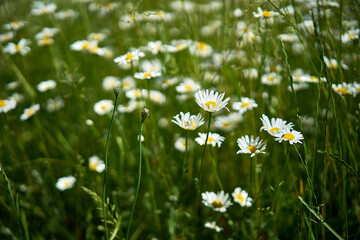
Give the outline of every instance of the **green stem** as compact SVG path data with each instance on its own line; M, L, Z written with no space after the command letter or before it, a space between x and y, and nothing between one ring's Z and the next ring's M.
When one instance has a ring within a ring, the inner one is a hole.
M116 97L114 106L112 116L110 123L110 126L108 132L106 144L105 159L105 165L104 174L103 185L102 204L104 219L104 223L106 240L109 240L108 235L107 222L105 206L106 196L106 185L107 177L108 159L108 147L110 135L114 117L116 111L116 107L118 99L118 94L115 94Z
M215 161L213 152L211 147L210 146L210 151L212 166L213 164L214 171L216 178L216 179L221 190L225 190L224 189L219 176L216 163Z
M132 209L126 235L126 240L128 240L133 216L136 204L137 199L139 192L141 180L141 176L142 166L141 168L142 162L142 148L141 139L143 127L144 122L144 118L141 123L139 138L139 162L138 179L137 186L135 196L132 207Z
M208 139L210 129L211 121L211 112L209 112L209 117L208 128L205 142L204 147L201 163L199 173L199 185L198 190L200 193L201 187L202 173L203 163L205 156L205 155Z
M189 145L188 136L188 130L185 130L185 158L183 163L182 174L183 178L186 172L187 174L188 168L188 164L189 150L188 143Z

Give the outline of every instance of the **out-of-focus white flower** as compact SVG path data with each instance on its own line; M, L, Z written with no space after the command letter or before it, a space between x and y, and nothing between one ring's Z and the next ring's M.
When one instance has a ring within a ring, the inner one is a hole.
M43 92L47 91L51 89L54 89L56 86L56 82L53 80L48 80L40 82L37 86L37 88L39 92Z
M73 176L66 176L68 177L63 177L58 179L56 183L56 188L61 191L63 191L69 189L73 187L76 181L76 178Z
M114 107L113 102L112 100L101 100L97 102L96 102L94 106L94 112L100 115L104 115L112 111L113 107Z

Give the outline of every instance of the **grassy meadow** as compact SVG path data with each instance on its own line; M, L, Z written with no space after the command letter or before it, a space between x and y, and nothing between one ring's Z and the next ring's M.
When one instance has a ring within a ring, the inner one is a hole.
M324 240L339 239L360 239L360 131L359 127L360 95L360 59L359 38L360 4L358 0L213 0L158 0L154 1L132 0L106 1L102 0L1 0L0 8L0 239L132 239L177 239L256 239L260 240L293 239Z

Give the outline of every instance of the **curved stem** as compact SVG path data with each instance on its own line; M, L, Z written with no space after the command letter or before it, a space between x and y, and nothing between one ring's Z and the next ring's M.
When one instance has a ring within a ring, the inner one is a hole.
M126 240L128 240L133 216L136 204L137 199L139 192L141 180L141 176L142 166L141 168L142 162L142 148L141 139L143 127L144 119L143 119L141 123L139 138L139 164L138 179L135 196L130 217L129 224L127 230L126 236Z
M211 112L209 112L209 117L208 128L205 142L204 147L201 163L199 173L199 185L198 189L200 193L201 187L202 172L204 157L205 159L205 155L208 139L210 129L211 119Z
M104 223L106 240L109 240L108 235L107 222L105 206L106 196L106 185L107 177L108 159L108 148L110 135L114 117L116 111L116 107L118 99L118 95L115 95L116 97L114 106L112 116L110 123L110 126L108 132L106 144L105 159L105 165L104 174L103 185L102 204L104 219Z

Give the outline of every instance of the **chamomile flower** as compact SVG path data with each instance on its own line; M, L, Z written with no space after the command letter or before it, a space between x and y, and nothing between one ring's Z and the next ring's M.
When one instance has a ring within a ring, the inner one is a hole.
M220 232L224 229L222 228L218 226L217 226L215 221L211 222L206 222L204 226L207 228L215 230L216 232Z
M177 86L176 87L176 91L183 94L188 93L196 92L197 91L201 88L200 84L194 81L193 79L189 78L185 78L183 83L181 83Z
M300 141L304 139L302 133L291 129L285 129L276 134L275 142L276 141L278 141L280 143L283 141L289 141L290 144L303 143Z
M147 49L153 54L155 55L159 53L159 52L163 50L163 46L162 42L158 40L159 41L149 41L147 45Z
M17 53L19 53L24 56L25 55L31 50L29 46L31 42L27 39L22 39L16 44L11 42L6 45L3 49L5 53L7 53L11 55L13 55Z
M120 87L121 83L119 78L114 76L108 76L103 79L102 86L105 91L111 91L116 87Z
M40 82L37 86L37 88L39 92L43 92L47 91L51 89L54 89L56 86L56 82L53 80L48 80Z
M178 114L173 118L176 119L171 121L176 124L182 128L186 130L194 130L200 126L204 124L204 120L200 113L197 115L190 115L190 112L185 113L181 112Z
M191 45L189 49L191 54L196 55L194 56L205 57L209 57L212 53L213 50L211 46L208 44L204 42L194 42L193 45Z
M186 150L186 139L181 137L179 138L175 141L174 147L175 145L175 149L176 149L181 152L185 152ZM188 145L188 149L190 146L190 140L189 138Z
M260 118L263 124L263 125L260 129L260 131L263 130L267 131L270 135L275 136L276 136L276 134L282 130L287 129L292 129L293 125L294 126L292 122L288 123L280 118L272 118L270 123L270 121L269 118L264 114L262 114L262 118Z
M225 139L226 138L216 133L213 133L209 132L208 141L207 140L207 145L212 145L214 148L217 144L219 148L220 147L222 143ZM206 138L207 133L198 133L199 137L195 138L195 140L198 144L203 145L205 144Z
M264 143L258 136L255 140L253 135L249 139L249 137L250 136L246 135L237 140L238 145L240 149L237 153L238 154L243 153L247 154L251 154L250 157L254 157L257 154L261 154L259 153L265 154L264 150L266 149L266 143Z
M356 91L356 89L351 85L344 82L345 83L337 84L332 84L332 88L337 94L341 95L345 95L354 94Z
M232 194L234 201L240 204L240 206L244 207L248 207L252 206L252 201L253 199L249 197L247 192L245 190L241 190L241 188L239 187L237 187Z
M75 51L89 51L99 44L95 41L81 40L80 40L78 41L77 41L72 44L71 44L70 48Z
M50 28L47 27L43 28L40 32L35 35L35 38L39 40L39 39L50 38L54 37L59 31L57 28Z
M199 91L195 93L195 100L199 106L208 112L216 112L222 109L223 108L227 109L229 112L229 110L226 106L230 100L230 97L228 97L224 100L223 100L225 93L220 94L217 92L213 92L215 91L211 89L210 94L208 89L204 90L199 90Z
M101 42L106 38L106 34L102 33L90 33L87 38L88 38L89 41L94 41Z
M9 32L1 34L0 35L0 43L4 43L9 41L13 39L14 37L14 32Z
M164 45L164 49L169 52L178 52L183 50L189 47L192 43L192 41L190 40L185 40L181 39L179 40L172 40L170 45Z
M154 78L160 76L161 76L161 72L139 72L134 74L134 78L143 80L144 79L149 79Z
M281 80L281 76L274 72L269 73L265 74L261 77L261 82L266 85L274 85L279 84Z
M137 101L133 100L128 101L130 102L124 104L120 104L117 109L119 111L117 112L124 113L128 113L132 112L136 109L138 105Z
M53 112L60 109L64 107L65 104L63 99L59 96L58 96L53 99L48 99L47 101L46 110L49 112Z
M40 105L39 104L35 104L30 107L25 109L23 113L20 117L20 120L23 121L28 119L38 112L40 108Z
M214 124L217 129L219 129L223 131L229 132L235 129L236 125L236 122L232 120L229 116L217 116L215 119Z
M257 12L253 12L253 16L257 18L271 18L275 16L278 16L279 14L279 13L271 11L264 10L264 12L259 6L257 9Z
M17 102L13 99L0 99L0 113L4 112L5 113L15 108L17 104Z
M152 102L158 104L162 105L163 104L166 102L166 96L162 93L160 91L154 90L150 90L148 94L149 94L149 97Z
M38 39L37 42L38 46L43 46L52 45L54 42L55 41L51 38L49 38L45 37L47 38Z
M99 114L100 115L104 115L112 111L113 107L114 107L113 102L112 100L100 100L94 104L94 109L95 113Z
M98 156L94 155L89 158L89 169L93 171L95 171L99 173L103 172L104 168L105 170L105 165L104 163Z
M114 62L120 64L118 65L123 65L134 61L138 61L140 57L144 57L145 55L144 53L139 50L136 50L129 52L121 56L115 58L114 61Z
M217 194L213 192L205 192L201 194L202 198L202 201L204 205L211 208L215 211L222 212L226 212L226 209L233 204L230 201L228 193L225 194L224 191L222 191L218 193Z
M351 42L357 39L359 39L360 29L352 29L350 30L344 34L342 35L341 39L344 44L350 43Z
M73 187L76 181L76 178L73 176L67 176L65 177L59 178L56 183L56 188L61 191L63 191L69 189Z
M247 111L257 107L258 106L255 100L246 97L242 97L240 102L235 102L232 104L232 108L235 110L239 111L241 115Z
M3 25L3 28L6 30L13 30L15 31L25 26L25 22L23 21L13 21L9 23Z
M126 91L125 95L127 96L125 97L129 97L128 98L133 100L138 99L144 96L145 98L147 94L147 92L143 91L142 91L139 89L131 89L127 91Z
M54 13L57 7L55 3L49 3L47 4L43 2L37 1L35 1L31 10L31 14L37 16L53 13Z
M134 77L128 76L124 78L121 81L120 87L125 91L127 91L136 87L136 83L134 79L132 78Z

